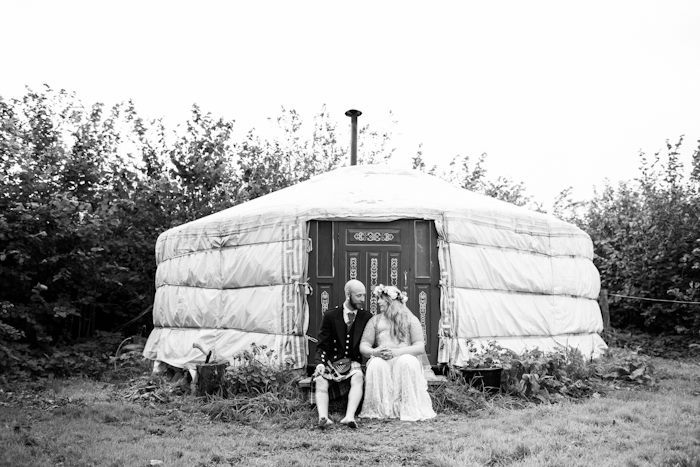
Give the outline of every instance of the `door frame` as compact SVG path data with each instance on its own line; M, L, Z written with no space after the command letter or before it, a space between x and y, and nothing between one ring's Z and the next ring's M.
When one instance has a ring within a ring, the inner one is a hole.
M307 335L317 338L323 312L341 304L345 300L343 286L349 278L347 260L345 253L347 245L347 229L363 230L372 229L401 229L402 235L409 231L409 238L402 238L398 248L385 244L384 251L399 253L401 258L400 263L405 266L396 279L397 286L408 293L408 307L419 319L426 334L426 351L431 364L436 364L439 344L440 296L437 234L433 220L409 218L388 222L310 220L306 226L311 245L307 264L308 281L311 286L311 294L307 297L309 308L309 324ZM369 312L372 308L371 281L363 281L367 289L366 308ZM309 363L315 358L316 344L309 340ZM383 274L389 277L388 265L379 264L378 278ZM363 251L371 252L371 244L360 246ZM367 267L359 257L357 267L362 264Z

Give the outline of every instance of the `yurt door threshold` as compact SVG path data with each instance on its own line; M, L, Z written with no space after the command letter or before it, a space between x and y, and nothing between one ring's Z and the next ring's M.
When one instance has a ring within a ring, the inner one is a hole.
M430 362L435 365L438 350L439 290L439 277L437 235L433 222L419 219L404 219L391 222L339 222L315 220L310 222L309 231L312 247L309 254L308 271L313 293L308 297L310 314L308 336L317 337L323 313L344 302L344 285L347 280L357 279L363 282L367 289L366 309L375 314L378 310L376 299L370 294L373 287L379 284L395 285L408 293L409 300L407 305L420 320L426 337L426 349ZM310 342L309 359L312 364L315 354L315 345Z

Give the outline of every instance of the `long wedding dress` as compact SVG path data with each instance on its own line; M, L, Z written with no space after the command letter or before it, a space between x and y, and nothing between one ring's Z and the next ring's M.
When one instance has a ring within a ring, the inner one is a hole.
M359 417L364 418L396 418L407 421L425 420L437 416L433 409L421 360L413 355L405 354L388 360L373 356L367 363L363 407ZM362 339L373 347L387 346L392 348L409 346L418 341L424 341L422 330L419 320L411 313L410 331L406 341L397 341L391 336L389 321L380 314L375 316L368 322Z

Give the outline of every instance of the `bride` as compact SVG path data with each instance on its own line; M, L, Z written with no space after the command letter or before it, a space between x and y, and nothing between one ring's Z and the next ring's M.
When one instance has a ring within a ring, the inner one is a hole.
M360 351L364 357L369 358L366 369L366 380L363 407L359 417L366 418L397 418L401 420L414 421L436 417L427 388L427 382L423 373L423 367L418 357L425 356L423 331L419 321L406 306L407 295L396 287L379 284L372 293L376 296L380 312L368 321L360 345Z

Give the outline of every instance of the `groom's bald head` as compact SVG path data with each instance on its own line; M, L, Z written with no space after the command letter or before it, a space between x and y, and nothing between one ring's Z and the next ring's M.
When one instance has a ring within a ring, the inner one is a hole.
M366 292L365 286L361 281L353 279L346 283L344 289L346 298L346 302L350 307L355 309L359 309L363 308L365 300Z
M358 292L366 293L364 284L361 281L354 279L348 281L345 285L344 289L346 298L353 292L357 293Z

